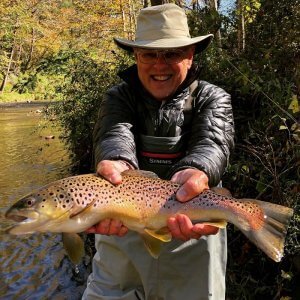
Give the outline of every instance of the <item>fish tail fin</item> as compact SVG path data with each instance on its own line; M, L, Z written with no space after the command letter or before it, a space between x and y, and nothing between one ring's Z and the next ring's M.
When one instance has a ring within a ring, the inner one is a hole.
M251 201L256 203L263 209L264 213L264 219L260 228L256 230L251 230L241 229L242 232L259 248L275 261L279 262L283 256L284 250L284 244L288 226L291 218L293 214L293 209L280 205L262 201L256 200L251 200ZM244 199L249 200L251 199Z

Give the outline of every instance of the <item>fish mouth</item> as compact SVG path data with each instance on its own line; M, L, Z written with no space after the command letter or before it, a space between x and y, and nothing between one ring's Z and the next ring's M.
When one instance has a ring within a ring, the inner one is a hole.
M7 218L19 223L23 222L22 223L27 220L28 220L28 218L24 216L14 215L10 216L6 216Z
M5 232L9 234L17 235L22 234L30 234L36 231L37 228L41 225L40 223L39 216L38 212L31 210L33 211L26 211L10 210L6 212L5 217L16 222L13 226L6 229Z
M39 215L35 210L29 211L10 210L6 212L5 217L18 223L19 224L29 223L33 222L37 220L39 216Z

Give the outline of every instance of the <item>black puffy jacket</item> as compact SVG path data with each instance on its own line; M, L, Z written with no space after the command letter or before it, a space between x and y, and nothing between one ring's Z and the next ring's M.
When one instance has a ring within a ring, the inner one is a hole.
M143 88L138 78L136 65L119 74L124 81L110 89L105 95L100 107L99 116L94 132L94 147L96 164L100 161L105 159L116 160L120 159L128 162L136 168L154 171L162 178L170 178L176 171L190 167L197 168L204 171L209 176L209 185L214 186L218 184L228 163L230 152L234 143L234 132L232 110L230 96L221 88L197 79L198 74L194 66L189 73L187 78L179 88L175 96L162 103L152 98L150 94Z

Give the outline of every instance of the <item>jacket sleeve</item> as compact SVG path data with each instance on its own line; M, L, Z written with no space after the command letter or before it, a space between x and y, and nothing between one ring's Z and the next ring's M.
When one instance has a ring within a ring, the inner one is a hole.
M134 130L134 116L131 98L130 94L126 91L128 90L126 83L122 83L112 88L105 94L100 106L98 119L95 125L93 135L93 140L95 160L95 167L102 160L124 160L130 163L134 168L138 168L138 164L136 156L136 149L133 130Z
M219 182L228 164L230 153L234 144L234 129L233 118L230 95L220 88L201 80L196 91L195 105L190 138L189 139L187 152L186 156L174 165L171 169L170 176L182 169L193 167L202 170L208 175L210 187L216 186Z

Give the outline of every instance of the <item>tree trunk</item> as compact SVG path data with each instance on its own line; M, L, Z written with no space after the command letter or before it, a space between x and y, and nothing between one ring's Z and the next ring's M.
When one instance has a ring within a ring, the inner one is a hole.
M123 5L123 2L124 1L120 0L120 8L122 17L123 27L123 33L126 34L126 18L124 9Z
M243 0L237 0L237 5L238 23L238 33L237 31L238 39L238 52L240 53L244 51L245 47L245 24L243 8Z
M132 0L130 0L129 3L129 24L130 22L129 37L130 35L129 39L133 39L134 37L134 33L136 30L136 19L134 3Z
M33 55L34 49L35 36L35 32L33 28L32 29L31 34L31 38L30 51L29 56L25 64L24 65L23 72L28 70L29 68L29 64L31 63Z
M214 13L218 14L218 1L216 0L209 0L210 8L210 10ZM218 46L219 49L221 50L222 47L221 36L220 28L218 28L215 35L216 42Z
M182 0L178 0L174 2L176 3L176 5L180 6L178 7L183 7L184 5L184 1Z
M164 4L169 3L169 1L165 0L151 0L151 6L161 5Z
M15 75L19 75L20 71L21 61L22 52L23 48L22 49L22 44L20 44L18 49L17 51L14 67L13 71Z
M14 46L13 44L11 51L10 57L6 71L4 75L4 77L0 87L0 93L3 93L7 82L11 66L13 58L14 52Z

